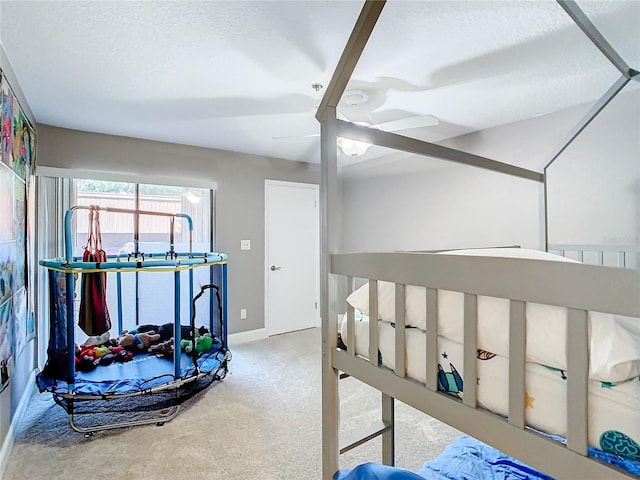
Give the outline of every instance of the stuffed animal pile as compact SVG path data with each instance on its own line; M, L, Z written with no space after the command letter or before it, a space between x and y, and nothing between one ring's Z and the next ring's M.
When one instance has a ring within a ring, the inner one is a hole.
M88 372L100 365L105 366L115 362L127 362L132 360L135 354L146 353L166 358L173 358L174 352L173 323L161 325L143 325L131 330L125 330L116 338L110 338L109 332L99 336L90 337L81 345L75 347L75 362L77 371ZM211 349L213 345L213 339L204 326L195 330L195 350L199 355ZM194 340L189 327L181 325L181 335L183 339L180 343L180 347L188 353L192 353Z
M76 347L76 355L75 362L77 371L87 372L93 370L99 365L107 366L114 362L127 362L133 359L133 353L120 346L104 345L98 346L88 346Z

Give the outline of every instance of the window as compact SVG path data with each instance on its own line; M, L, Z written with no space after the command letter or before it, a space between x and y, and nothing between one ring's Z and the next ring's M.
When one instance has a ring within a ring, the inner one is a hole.
M213 191L208 189L89 180L74 180L72 187L71 205L97 205L104 207L157 212L189 214L193 221L193 241L192 252L213 251L212 205ZM108 254L130 253L134 251L136 239L135 216L130 214L107 212L101 212L100 217L103 247ZM168 251L170 244L170 221L168 217L140 215L138 227L138 252L151 252ZM81 255L88 236L88 215L84 209L76 212L75 218L76 222L74 249L74 255ZM175 221L174 230L175 251L186 253L189 249L189 233L187 221L183 219Z
M71 182L70 205L94 205L116 209L188 214L193 220L192 252L205 252L214 251L213 206L214 190L209 189L77 179ZM119 331L143 324L162 324L174 321L174 275L167 273L138 272L140 273L108 274L107 297L113 326ZM100 216L103 249L109 254L121 254L126 261L128 255L137 251L141 254L170 252L171 247L171 217L140 214L136 225L136 214L101 211ZM195 292L189 292L189 271L180 272L181 291L179 299L182 323L189 323L191 299L199 291L199 287L214 280L208 267L193 269ZM81 257L88 239L88 210L78 209L74 216L74 235L73 254ZM188 223L184 218L176 218L173 228L174 251L178 253L188 253L190 239ZM203 301L197 308L197 324L208 324L209 310L212 306L211 302Z

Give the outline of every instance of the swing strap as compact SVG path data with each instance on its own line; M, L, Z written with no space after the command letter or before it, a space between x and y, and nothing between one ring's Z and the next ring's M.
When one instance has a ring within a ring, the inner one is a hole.
M89 336L101 335L110 330L111 326L111 321L107 303L107 275L105 271L87 272L82 274L81 298L78 326ZM99 206L90 205L89 212L89 233L83 256L83 262L107 262L106 252L102 249L102 240L99 216Z

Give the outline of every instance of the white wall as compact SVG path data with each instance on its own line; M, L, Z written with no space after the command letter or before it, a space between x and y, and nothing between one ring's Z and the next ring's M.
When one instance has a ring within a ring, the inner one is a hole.
M389 174L389 166L385 167L385 175L379 175L375 167L367 168L365 162L343 170L343 247L344 251L449 248L516 244L531 248L540 248L539 183L471 167L422 159L425 168L417 168L419 161L414 157L396 162L398 174ZM549 240L553 243L607 243L640 244L640 90L635 90L618 96L549 169ZM553 152L590 106L584 106L451 139L442 143L448 146L541 172Z

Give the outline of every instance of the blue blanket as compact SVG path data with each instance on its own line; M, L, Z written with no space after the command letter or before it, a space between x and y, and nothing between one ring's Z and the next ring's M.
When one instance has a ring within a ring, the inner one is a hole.
M409 471L395 467L391 467L372 463L366 463L356 467L352 470L344 470L339 472L334 478L334 480L425 480L425 477Z
M369 463L361 465L351 470L344 470L337 473L333 480L479 480L553 480L552 478L505 454L469 436L461 436L445 449L435 460L428 462L419 470L415 473L402 469ZM613 455L591 448L589 454L601 460L615 465L637 475L640 475L640 463L622 459Z
M425 464L417 473L424 478L442 480L474 480L478 479L489 480L553 480L552 478L513 458L469 436L461 436L450 445L434 460Z

